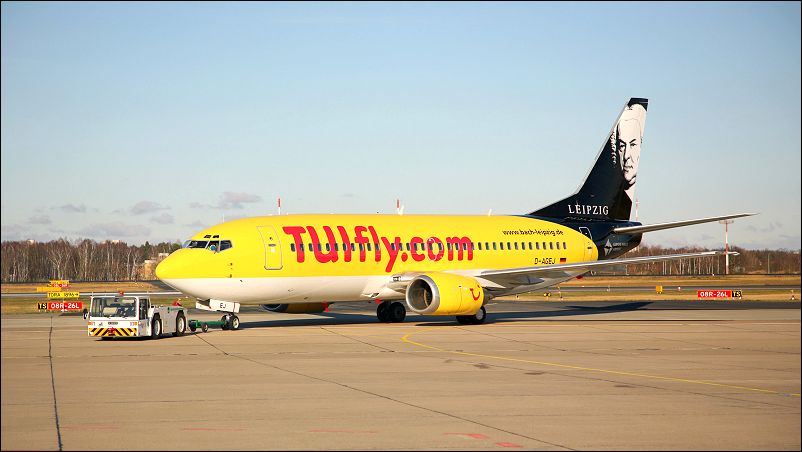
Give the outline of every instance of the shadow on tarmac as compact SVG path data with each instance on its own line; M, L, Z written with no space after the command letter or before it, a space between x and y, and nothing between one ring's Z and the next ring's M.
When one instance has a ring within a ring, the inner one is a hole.
M653 302L632 302L620 304L603 306L565 306L556 310L540 311L488 312L487 324L519 321L542 318L548 318L570 316L599 314L639 310ZM283 326L320 326L358 324L379 323L374 312L370 311L363 314L326 312L318 314L318 318L308 318L256 321L242 320L240 329L244 329ZM413 326L448 326L459 325L454 316L413 316L408 318L416 322Z

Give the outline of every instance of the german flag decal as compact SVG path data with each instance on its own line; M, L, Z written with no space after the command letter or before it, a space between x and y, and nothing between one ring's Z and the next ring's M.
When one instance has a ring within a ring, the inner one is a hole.
M110 336L125 337L137 337L137 328L119 328L111 327L109 328L89 328L89 336L106 337Z

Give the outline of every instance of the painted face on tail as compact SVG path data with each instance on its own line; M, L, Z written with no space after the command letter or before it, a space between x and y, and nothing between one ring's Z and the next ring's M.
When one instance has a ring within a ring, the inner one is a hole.
M618 129L616 145L618 154L618 159L622 168L622 173L625 180L627 188L632 187L636 181L640 153L641 137L641 129L638 119L631 119L623 120L618 124Z

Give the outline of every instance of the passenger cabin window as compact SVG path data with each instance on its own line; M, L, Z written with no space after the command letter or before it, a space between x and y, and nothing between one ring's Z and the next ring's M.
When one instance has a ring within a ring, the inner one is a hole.
M552 251L554 248L554 244L553 242L549 242L549 246Z
M291 245L290 243L290 248L292 252L295 252L296 250L295 245L293 242Z
M567 249L566 242L563 242L563 248L564 250Z
M559 250L560 250L560 242L557 242L556 245L556 249Z

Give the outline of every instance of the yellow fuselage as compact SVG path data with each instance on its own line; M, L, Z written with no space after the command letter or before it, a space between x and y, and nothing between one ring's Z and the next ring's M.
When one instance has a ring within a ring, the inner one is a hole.
M597 249L589 238L570 228L544 220L515 216L333 215L288 215L250 218L231 221L205 229L192 237L199 244L210 242L230 241L231 247L222 251L214 251L205 246L201 248L183 248L170 255L157 268L158 277L179 290L199 298L215 298L243 302L264 302L293 301L302 302L355 300L373 295L392 298L393 293L382 289L394 275L425 272L448 272L477 277L484 270L537 266L597 260Z

